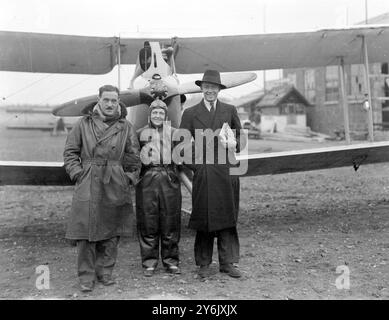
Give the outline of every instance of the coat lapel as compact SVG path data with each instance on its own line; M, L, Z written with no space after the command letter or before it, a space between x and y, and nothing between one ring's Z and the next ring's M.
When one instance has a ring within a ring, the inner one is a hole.
M117 133L121 131L123 131L124 127L122 124L122 119L121 119L116 122L116 123L111 126L105 131L103 135L99 141L105 140L111 137Z
M111 137L124 129L123 124L122 126L123 119L119 119L116 123L107 128L104 127L105 125L101 120L96 117L92 118L98 131L97 133L96 131L96 137L97 143L99 143Z
M211 128L211 120L210 113L206 107L203 100L196 106L196 111L195 118L201 122L203 124L204 128Z
M225 119L224 115L227 109L223 108L223 103L218 100L217 102L215 115L214 120L212 124L212 129L215 130L220 129L225 121Z

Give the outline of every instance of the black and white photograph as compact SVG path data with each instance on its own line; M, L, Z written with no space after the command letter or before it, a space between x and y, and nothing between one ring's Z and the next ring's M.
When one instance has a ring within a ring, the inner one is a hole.
M151 317L238 317L244 313L238 301L299 300L389 300L389 0L199 0L195 1L61 0L0 0L0 300L115 300L150 301L140 314Z

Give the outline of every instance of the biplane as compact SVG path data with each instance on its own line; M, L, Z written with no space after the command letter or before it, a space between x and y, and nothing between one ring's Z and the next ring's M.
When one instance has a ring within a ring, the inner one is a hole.
M181 102L185 99L185 95L199 92L199 88L194 82L180 83L177 74L203 73L207 69L216 69L222 73L222 82L229 88L249 82L256 78L256 74L249 71L262 70L338 65L341 72L341 84L345 64L364 64L366 71L366 81L369 81L368 63L389 61L389 25L366 25L342 29L328 29L309 32L181 38L143 38L93 37L4 31L0 33L0 42L2 46L0 57L0 71L85 74L103 74L112 70L115 65L128 64L136 64L134 76L129 80L129 88L121 91L120 98L128 109L130 119L137 129L147 123L147 107L155 99L163 99L168 106L168 117L174 127L179 125L181 114ZM247 168L246 176L250 176L332 168L352 165L356 171L361 164L379 163L389 161L389 142L370 142L366 143L306 150L237 156L240 161L247 161ZM72 183L66 174L62 163L0 161L0 185L68 185ZM96 95L74 99L52 110L56 116L82 116L96 103ZM348 105L345 91L341 89L343 105ZM346 132L349 124L345 123Z

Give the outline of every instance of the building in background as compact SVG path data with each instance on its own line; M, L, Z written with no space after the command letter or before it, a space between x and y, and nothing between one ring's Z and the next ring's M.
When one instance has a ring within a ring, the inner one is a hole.
M307 125L314 131L333 135L335 131L340 131L344 130L344 120L342 107L340 103L339 76L338 66L329 66L317 68L307 68L289 69L283 70L283 77L288 79L306 98L313 107L307 109ZM352 138L364 136L364 133L368 131L367 118L367 113L363 107L363 104L367 97L367 90L364 78L364 66L361 64L357 65L345 65L346 83L346 89L348 100L350 129ZM385 128L389 121L389 88L387 79L388 71L388 60L381 63L377 63L369 64L370 74L370 80L372 99L373 121L377 128ZM389 12L369 20L368 24L389 24Z
M258 128L262 132L284 132L287 125L291 125L303 128L307 127L307 111L311 106L307 99L292 85L286 81L278 81L267 82L267 86L268 90L266 92L260 91L256 91L251 94L236 100L232 101L233 105L237 106L239 116L242 122L249 120L252 125ZM243 117L244 113L247 116Z

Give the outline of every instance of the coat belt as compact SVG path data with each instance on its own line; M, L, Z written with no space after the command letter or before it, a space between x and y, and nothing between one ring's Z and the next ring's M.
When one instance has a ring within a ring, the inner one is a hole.
M84 163L89 163L92 165L98 165L105 166L105 168L103 172L103 182L104 184L108 184L111 178L112 174L112 166L115 165L122 165L122 162L119 160L102 159L96 158L91 158L87 159L82 159L81 162Z

